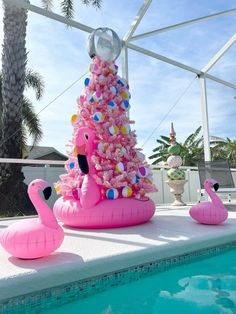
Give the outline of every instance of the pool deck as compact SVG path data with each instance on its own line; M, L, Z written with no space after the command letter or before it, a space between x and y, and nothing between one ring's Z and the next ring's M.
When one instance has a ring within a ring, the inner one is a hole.
M53 254L47 257L35 260L21 260L11 256L0 247L0 302L8 298L59 285L126 268L132 266L164 258L187 253L196 250L214 246L233 241L236 241L236 212L230 210L228 219L223 225L213 226L202 225L195 222L190 218L188 212L189 206L179 208L168 206L161 206L157 208L155 215L150 222L137 226L125 228L92 230L74 229L64 228L65 234L65 238L61 247ZM16 220L0 220L0 230L13 223Z

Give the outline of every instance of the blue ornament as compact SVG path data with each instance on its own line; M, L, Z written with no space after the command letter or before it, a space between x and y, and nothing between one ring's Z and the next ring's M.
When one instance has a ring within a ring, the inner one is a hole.
M74 161L73 163L72 161L69 165L70 169L73 169L75 165Z
M103 113L99 112L95 112L92 116L92 119L96 122L101 123L99 122L103 122L105 117L104 117Z
M133 179L133 183L135 184L139 182L139 178L136 174Z
M118 88L115 86L111 86L110 89L110 90L115 96L118 92Z
M117 189L113 188L111 188L107 190L106 195L108 199L114 199L118 198L119 194Z
M108 108L113 110L113 108L114 110L116 106L117 106L115 102L111 101L109 101L108 104Z
M117 83L121 85L123 88L126 84L126 83L124 79L118 79Z
M84 82L85 86L88 86L90 81L89 77L88 79L87 77Z
M129 101L128 100L124 100L121 104L121 106L124 110L128 110L130 105L129 106Z

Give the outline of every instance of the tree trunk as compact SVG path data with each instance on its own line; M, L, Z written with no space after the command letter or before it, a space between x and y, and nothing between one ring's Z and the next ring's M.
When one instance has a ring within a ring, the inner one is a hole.
M2 107L0 108L1 118L1 135L0 158L21 158L22 140L22 104L25 81L25 69L27 60L26 45L27 10L16 7L8 0L3 0L4 18L3 17L4 29L4 36L2 58ZM29 207L31 204L27 196L26 186L23 184L24 177L22 173L20 164L1 164L0 165L0 208L1 216L12 211L12 214L16 214L16 208L23 212L25 211L24 206Z

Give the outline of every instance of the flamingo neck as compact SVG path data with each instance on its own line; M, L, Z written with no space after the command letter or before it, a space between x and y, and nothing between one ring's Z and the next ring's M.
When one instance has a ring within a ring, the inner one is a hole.
M89 170L89 174L92 175L95 173L95 168L93 164L92 164L90 160L88 162Z
M90 153L87 154L87 159L89 170L89 174L92 175L95 173L95 169L94 165L91 160L91 158L92 154Z
M29 197L35 208L38 214L40 222L44 225L51 228L57 228L58 226L57 220L56 219L51 209L42 199L38 193L31 193L33 192L29 193Z
M224 208L224 206L222 202L216 193L207 185L205 186L205 190L206 190L208 194L211 199L212 203L218 208Z

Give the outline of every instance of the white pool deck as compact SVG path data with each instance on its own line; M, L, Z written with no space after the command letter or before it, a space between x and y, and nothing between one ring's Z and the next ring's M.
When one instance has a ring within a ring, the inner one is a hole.
M192 251L213 246L219 244L236 241L236 212L230 210L228 219L223 225L213 226L202 225L195 222L189 217L188 213L189 205L183 208L179 208L168 206L157 207L155 215L150 222L142 225L127 228L92 230L72 229L64 228L65 234L65 238L63 243L59 249L53 254L47 257L35 260L22 260L12 257L0 247L0 302L6 299L16 296L86 278L122 269L127 267L182 254ZM14 220L0 220L0 230L6 227L14 222Z

